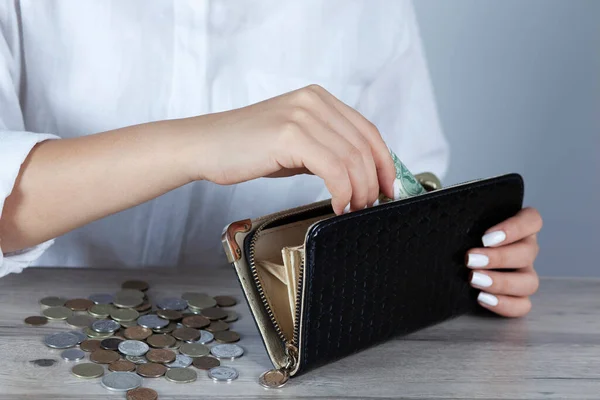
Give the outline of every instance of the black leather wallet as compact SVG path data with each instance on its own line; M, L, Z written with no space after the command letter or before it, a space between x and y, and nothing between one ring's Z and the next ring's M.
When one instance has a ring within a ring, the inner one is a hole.
M523 180L517 173L431 190L419 196L384 203L377 206L339 216L334 215L328 200L250 220L237 221L227 226L223 233L223 245L229 259L234 265L249 306L275 369L260 378L265 386L279 386L292 377L396 336L410 333L473 310L476 306L477 291L469 285L465 254L468 249L482 245L481 238L486 229L514 215L522 208Z

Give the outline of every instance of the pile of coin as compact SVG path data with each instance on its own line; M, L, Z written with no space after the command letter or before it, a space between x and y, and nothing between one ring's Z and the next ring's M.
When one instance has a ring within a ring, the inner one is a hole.
M126 399L158 399L157 391L142 387L143 379L163 377L169 381L179 383L191 383L198 379L197 369L206 371L208 378L218 382L231 382L239 376L238 371L230 366L222 366L220 360L235 360L244 354L243 348L233 342L240 341L240 335L230 329L229 324L239 319L235 311L225 309L236 304L236 300L229 296L209 296L203 293L191 292L183 293L181 297L169 297L158 299L153 305L147 294L149 284L142 281L126 281L119 292L112 294L105 293L93 294L87 298L67 299L59 297L46 297L40 300L43 316L30 316L23 321L30 326L44 325L50 321L65 321L68 326L80 329L50 334L43 339L47 347L64 350L60 357L69 362L77 362L71 370L74 376L87 379L100 378L102 386L111 391L126 392ZM90 362L79 362L86 357L88 352ZM208 343L219 343L209 347ZM109 372L105 373L104 365Z

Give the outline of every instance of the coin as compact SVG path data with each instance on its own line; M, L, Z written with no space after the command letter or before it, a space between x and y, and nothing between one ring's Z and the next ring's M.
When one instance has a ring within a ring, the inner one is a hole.
M82 363L74 366L71 370L72 374L80 378L84 378L88 379L100 377L104 374L104 368L100 365L89 363Z
M90 354L90 360L95 363L100 364L109 364L116 361L120 358L118 353L116 351L100 349L95 351Z
M227 316L223 321L227 323L233 322L238 320L238 315L235 311L231 310L226 310Z
M143 292L148 290L149 289L149 285L147 282L138 280L130 280L123 282L121 286L122 288L123 289L131 289L138 290Z
M219 308L207 308L202 310L202 315L212 321L214 320L218 320L223 319L227 317L227 313L223 310Z
M214 333L214 338L217 342L222 343L231 343L236 342L240 340L240 335L236 332L228 330L229 331L219 331Z
M202 344L198 343L183 343L179 349L180 353L188 356L194 358L208 355L210 351L208 347Z
M168 368L163 365L158 363L150 362L151 363L141 364L137 366L136 371L138 375L149 378L156 378L164 375Z
M172 362L164 365L167 367L170 368L184 368L189 367L192 363L192 358L188 356L181 354L177 354L176 357L175 361Z
M139 312L140 314L149 312L151 310L152 306L151 302L145 301L143 303L133 308L135 310Z
M184 343L181 341L177 340L175 344L172 346L168 347L168 349L172 350L176 350L180 348L180 346Z
M182 318L182 313L178 311L169 309L161 309L157 311L157 315L162 318L174 321L179 320Z
M53 296L49 296L51 297L46 297L41 299L39 302L43 307L53 307L64 306L64 305L67 300L67 299L59 297Z
M165 334L154 334L145 340L149 345L155 348L166 348L174 346L176 344L176 340L173 336Z
M132 390L128 391L126 395L126 400L157 400L158 396L157 392L152 389L140 387Z
M61 333L50 334L44 338L44 342L47 346L51 348L62 349L70 348L76 346L79 342L79 337L69 332L59 332Z
M116 307L123 308L131 308L136 307L144 303L143 298L133 295L121 294L117 294L114 299L113 303Z
M235 368L224 366L219 366L213 368L208 371L208 376L215 381L224 382L230 382L238 378L239 374Z
M145 343L141 341L137 340L125 340L118 344L118 349L123 355L141 356L145 354L145 353L149 351L149 346Z
M260 375L259 380L259 384L264 387L269 389L274 388L280 388L285 385L285 384L289 379L289 374L284 370L275 369L277 370L274 370L267 371Z
M209 356L200 356L202 357L198 357L193 360L193 366L199 369L206 370L210 370L210 369L215 367L220 366L220 361L217 359L213 357Z
M89 315L73 315L69 316L66 320L66 323L71 326L81 328L88 327L92 326L91 325L95 320L94 318Z
M213 341L214 340L214 336L212 333L205 330L201 330L200 332L201 334L200 338L196 341L197 343L206 344L207 344Z
M111 318L115 320L120 322L125 321L132 321L136 320L139 316L138 312L132 309L128 308L123 308L121 309L114 309L110 314Z
M68 318L68 317L72 315L72 311L68 308L63 306L54 306L46 308L41 313L46 317L51 320L64 320Z
M142 385L142 378L135 374L131 372L112 372L102 378L101 383L106 389L119 392L123 392L134 389Z
M184 341L191 341L196 340L200 337L200 333L199 330L193 328L183 327L181 328L176 329L172 332L172 336L177 339Z
M95 304L94 303L94 302L88 299L78 298L76 299L71 299L66 301L64 306L74 311L86 311Z
M24 323L31 326L39 326L44 325L48 322L48 318L43 316L31 316L26 318L25 317Z
M118 360L108 365L108 370L114 372L130 372L135 371L136 367L134 363L130 361L126 360Z
M204 329L212 333L215 333L220 331L224 331L229 329L229 325L225 322L224 322L220 320L216 321L212 321L210 325Z
M212 347L210 351L212 355L220 359L227 359L232 360L241 357L244 353L243 348L237 345L233 344L220 344Z
M127 360L134 363L135 364L143 364L148 363L148 360L143 356L131 356L127 355L126 357L125 355L126 360Z
M78 337L78 344L82 342L87 339L86 335L82 332L77 330L73 330L68 332Z
M87 327L83 329L83 331L88 337L97 339L101 339L111 337L113 334L113 332L103 333L97 332L88 327Z
M120 328L120 326L118 322L112 320L106 319L104 320L99 320L92 323L91 328L94 331L100 333L110 333L114 332Z
M175 310L180 311L186 309L188 305L187 301L182 298L171 297L167 298L164 298L158 301L156 304L157 307L164 310Z
M96 304L109 304L113 302L114 296L110 294L102 293L98 293L100 294L93 294L89 296L88 295L88 299L92 301Z
M80 344L80 348L84 351L88 352L92 352L101 348L100 345L101 341L99 340L85 340Z
M144 340L151 336L152 335L152 331L151 329L140 326L131 326L133 327L128 327L124 332L124 337L128 339L135 340Z
M175 330L178 326L179 325L173 322L170 322L167 326L159 329L153 329L153 332L158 333L170 333Z
M199 309L209 308L218 305L215 299L203 293L187 292L182 295L182 298L187 301L189 306Z
M126 328L140 326L137 324L137 320L133 320L131 321L118 321L122 328Z
M137 321L140 326L152 329L158 329L163 328L169 325L169 320L164 319L157 316L157 315L150 314L139 317Z
M191 383L197 379L197 372L189 368L174 368L176 369L171 369L166 372L165 377L166 380L177 383Z
M199 308L194 307L190 305L188 305L188 311L189 313L198 315L202 313L200 312L203 311Z
M106 350L111 350L115 351L119 349L119 344L124 341L123 340L118 338L108 338L101 341L101 348L102 348Z
M185 326L191 328L201 329L206 327L209 326L211 321L207 318L200 315L192 315L194 316L190 316L183 318L182 323Z
M218 306L221 307L228 307L233 306L237 304L236 299L230 296L215 296L214 298L216 301Z
M77 361L82 359L85 357L85 353L82 350L78 349L67 349L62 352L61 355L62 358L67 361Z
M155 363L170 363L176 360L176 354L172 351L167 349L151 349L146 353L146 357L148 361Z
M110 314L115 308L113 305L109 304L96 304L94 305L88 309L88 313L92 316L96 318L107 318Z

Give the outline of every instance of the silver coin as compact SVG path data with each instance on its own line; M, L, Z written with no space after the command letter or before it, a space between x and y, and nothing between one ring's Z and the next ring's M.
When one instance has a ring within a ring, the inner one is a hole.
M52 348L61 349L65 349L70 348L76 346L79 342L79 337L74 334L70 332L62 332L49 335L44 338L44 342L48 347Z
M241 357L244 353L243 348L238 345L234 344L221 344L212 347L210 351L212 355L219 359L228 359L232 360Z
M173 298L164 298L158 301L156 304L157 307L164 310L174 310L181 311L187 308L188 304L186 300L179 298L171 297Z
M181 354L177 354L176 356L176 360L171 363L165 364L166 367L171 368L184 368L189 367L192 363L193 359L191 357Z
M99 320L92 323L91 327L93 331L100 333L111 333L116 331L120 328L120 324L113 320L110 320L107 319L103 320Z
M137 340L125 340L119 343L118 348L119 352L125 355L137 356L141 356L147 353L150 347L145 343L141 341Z
M83 359L85 356L85 352L81 351L83 350L77 349L72 348L70 349L64 350L61 354L61 356L64 360L69 361L77 361Z
M114 301L114 296L110 294L104 293L100 293L98 294L93 294L88 297L88 299L92 301L96 304L110 304Z
M127 355L126 354L125 359L137 365L141 364L145 364L149 362L148 361L144 356L133 356Z
M101 383L106 389L114 391L123 392L131 390L141 386L142 382L142 377L141 377L135 373L129 372L111 372L110 374L106 375L102 378Z
M86 334L81 331L73 330L72 330L67 333L70 333L78 337L78 344L79 344L85 340L89 339L88 338Z
M201 335L199 339L195 341L192 342L194 343L207 344L213 341L214 339L214 335L210 332L204 330L200 330Z
M153 329L160 329L165 327L169 325L170 321L166 319L161 318L153 314L148 315L140 316L137 321L138 325L148 328Z
M231 367L225 366L220 366L212 368L208 371L208 376L215 381L224 382L230 382L238 378L239 374L237 370Z

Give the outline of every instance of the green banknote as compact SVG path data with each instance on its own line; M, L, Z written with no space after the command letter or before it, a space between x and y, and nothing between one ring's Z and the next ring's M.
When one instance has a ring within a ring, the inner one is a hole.
M396 172L396 178L393 185L394 193L394 200L406 198L426 193L425 189L415 177L401 161L391 148L389 148L390 153L394 163Z

